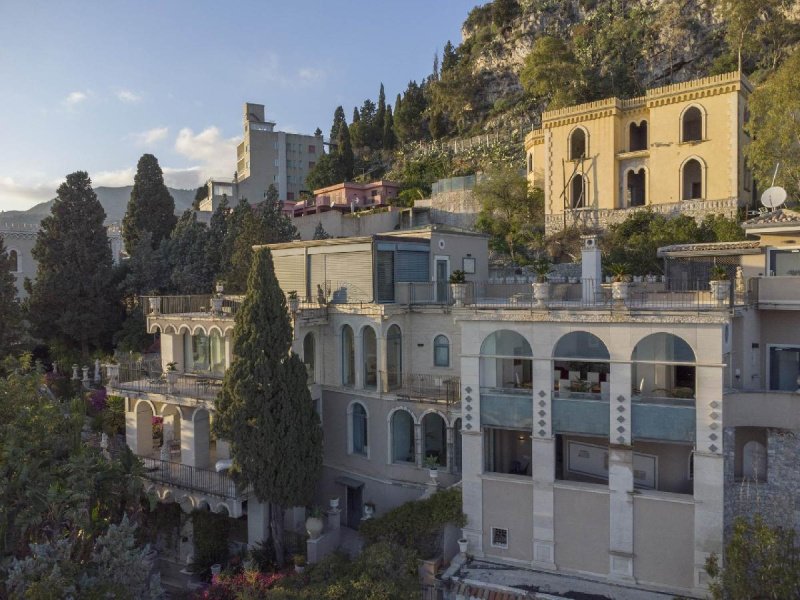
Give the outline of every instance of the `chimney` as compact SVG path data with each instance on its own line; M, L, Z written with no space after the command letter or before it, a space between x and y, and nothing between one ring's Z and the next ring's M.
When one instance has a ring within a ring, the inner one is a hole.
M582 289L582 299L584 303L595 303L601 288L602 278L602 268L601 255L598 243L598 235L585 235L580 237L583 243L582 248L581 273Z

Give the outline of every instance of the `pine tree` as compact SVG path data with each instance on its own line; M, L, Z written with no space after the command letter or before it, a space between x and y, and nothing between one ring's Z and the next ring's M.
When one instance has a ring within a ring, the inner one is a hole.
M391 150L395 148L396 144L396 138L394 130L393 114L391 106L387 106L383 125L382 142L382 147L386 150Z
M340 129L342 124L346 122L343 108L341 105L336 108L334 112L333 121L330 133L329 141L331 144L335 144L338 138Z
M224 256L222 250L224 247L228 226L228 221L231 212L228 201L227 195L224 195L211 217L207 239L206 260L216 279L222 273L228 263L229 257Z
M292 334L285 298L276 278L271 254L268 249L260 249L255 255L248 279L247 292L241 308L237 313L234 334L233 362L226 372L221 393L217 401L217 411L214 425L217 435L230 441L234 467L251 486L258 501L269 503L271 537L278 562L283 564L283 515L286 508L310 503L320 474L322 461L322 430L308 390L305 366L296 354L290 353Z
M207 261L208 233L208 228L205 223L197 222L197 212L186 210L176 226L170 239L162 242L162 249L168 258L171 268L171 282L173 290L179 294L196 294L207 293L212 287L214 275L213 268Z
M107 340L107 334L113 330L118 317L116 301L109 285L112 278L112 254L104 224L105 214L91 186L91 180L86 172L80 171L68 175L59 188L49 216L43 219L32 254L38 263L36 280L28 288L30 295L30 318L35 334L49 342L60 342L69 347L80 349L84 357L88 357L90 345L99 345Z
M348 126L346 122L342 122L337 141L336 158L338 165L338 170L345 181L352 180L354 172L354 155Z
M353 125L354 125L360 121L361 117L357 107L354 107L353 111L352 124Z
M163 180L163 174L156 157L151 154L144 154L139 160L132 190L126 213L122 223L122 233L126 251L131 253L138 239L143 231L150 231L152 235L152 243L154 248L158 247L163 239L168 238L177 221L174 201Z
M448 40L444 47L441 69L441 74L443 75L457 66L458 60L458 54L452 43Z
M0 235L0 360L10 353L14 346L18 342L21 331L21 313L20 306L17 296L16 281L12 271L11 260L4 244L3 237Z
M328 239L331 237L323 227L322 222L318 222L313 235L313 240L323 240Z
M399 108L395 110L394 117L395 129L398 139L403 142L423 140L427 137L428 128L423 115L427 105L423 88L414 81L410 81L408 85Z
M322 130L318 127L315 129L314 136L320 138L321 138L323 134Z

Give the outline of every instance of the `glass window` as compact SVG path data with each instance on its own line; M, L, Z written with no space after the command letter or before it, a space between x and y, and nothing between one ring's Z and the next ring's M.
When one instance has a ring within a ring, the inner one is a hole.
M587 152L586 135L585 131L577 127L570 136L570 160L578 160L586 157Z
M598 337L588 332L576 331L565 335L559 340L554 349L554 383L559 397L570 397L608 400L609 386L609 364L610 356L606 346Z
M438 335L434 340L434 365L440 367L450 367L450 347L448 338L443 335Z
M12 250L8 253L10 268L10 272L19 272L18 259L18 254L16 250Z
M684 164L682 172L683 178L682 200L702 199L703 195L703 171L702 166L698 160L694 159L690 159Z
M685 142L702 140L703 132L703 115L699 108L693 106L686 110L683 115L682 130L682 141Z
M364 406L359 403L355 403L352 407L352 452L358 454L367 455L368 440L367 415Z
M787 250L770 250L769 254L770 266L770 274L778 276L796 276L800 275L800 249L789 249Z
M396 325L392 325L389 329L386 337L387 353L387 384L390 390L398 388L402 385L402 336L400 328Z
M695 395L695 355L688 343L679 337L668 333L655 333L644 338L636 344L632 356L632 377L633 395L643 397L694 399Z
M777 390L796 392L800 387L798 380L800 373L800 347L771 347L769 350L769 380L770 390Z
M210 374L221 376L225 369L224 339L217 333L213 333L210 337L204 334L184 334L184 367L187 372Z
M396 410L391 418L392 450L392 462L415 462L415 448L414 421L410 414L404 410Z
M354 336L352 328L348 325L342 327L342 384L346 386L352 386L355 382L355 359Z
M510 330L501 330L488 335L481 346L480 373L480 385L487 388L504 389L532 389L532 353L530 345L525 338L518 333Z
M365 327L362 334L364 381L365 388L372 389L376 389L377 385L377 343L375 331L372 327Z
M303 360L307 370L310 383L315 381L315 339L313 333L310 332L306 334L303 343Z
M433 413L429 413L422 418L422 431L424 447L424 458L436 460L437 464L442 467L446 466L447 460L447 443L446 424L443 418L439 414Z
M532 451L531 432L526 430L515 430L484 427L484 467L486 472L522 475L531 475L531 461Z

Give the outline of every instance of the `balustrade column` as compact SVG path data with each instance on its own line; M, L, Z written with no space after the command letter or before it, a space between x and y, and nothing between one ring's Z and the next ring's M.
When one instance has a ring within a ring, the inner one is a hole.
M634 489L633 466L631 396L631 376L632 368L629 363L611 363L610 368L609 432L609 532L609 578L625 581L633 581L633 529L634 525L633 506L633 493Z

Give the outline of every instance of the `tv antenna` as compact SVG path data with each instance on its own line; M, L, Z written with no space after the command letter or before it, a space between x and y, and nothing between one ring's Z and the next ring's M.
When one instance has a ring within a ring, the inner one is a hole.
M772 186L763 192L761 199L761 203L765 208L774 209L782 205L785 201L787 197L787 193L785 189L779 186Z

